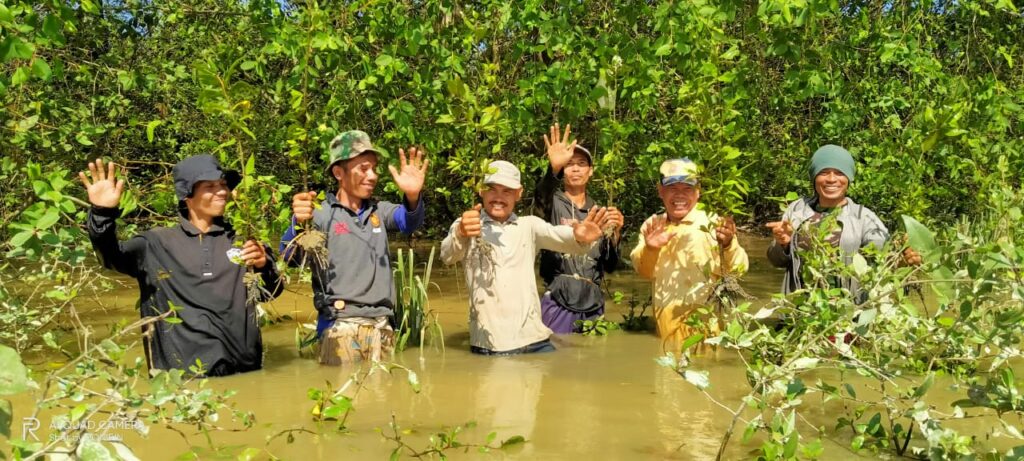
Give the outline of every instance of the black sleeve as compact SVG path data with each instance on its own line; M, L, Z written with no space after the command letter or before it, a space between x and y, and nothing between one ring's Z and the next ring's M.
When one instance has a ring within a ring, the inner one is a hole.
M116 219L121 215L121 210L117 208L108 208L92 207L88 213L87 222L88 232L93 248L97 251L99 260L105 267L136 278L142 274L145 255L146 242L142 236L136 236L124 242L118 242L116 232Z
M550 221L552 211L554 195L557 190L559 179L553 172L550 166L548 166L544 175L537 185L535 192L535 212L546 221Z

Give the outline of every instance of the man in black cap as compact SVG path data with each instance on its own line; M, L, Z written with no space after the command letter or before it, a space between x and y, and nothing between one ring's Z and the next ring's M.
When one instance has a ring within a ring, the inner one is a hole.
M609 232L584 255L574 255L545 250L541 251L540 273L547 289L541 300L542 320L554 333L563 334L582 331L575 322L596 319L604 314L605 306L601 285L605 274L615 270L619 259L619 245L624 219L622 214L616 207L607 207ZM570 225L583 221L591 208L597 205L588 192L587 186L593 174L593 157L587 149L570 140L571 125L562 134L558 123L550 127L550 137L545 134L544 139L550 166L536 186L535 201L540 217L555 225Z
M181 369L202 375L219 376L259 369L262 365L262 343L254 305L248 304L243 279L249 265L260 275L267 293L263 293L260 300L270 300L280 294L282 286L267 248L254 240L247 240L239 248L234 230L222 219L230 191L241 181L237 172L222 170L217 160L207 154L186 158L174 166L173 173L181 220L177 226L152 229L125 241L117 241L116 220L120 215L119 203L125 182L115 178L115 163L89 162L89 177L82 171L79 176L86 188L91 206L87 223L91 241L105 267L136 278L139 284L141 317L165 315L172 307L177 310L171 316L179 318L181 323L159 322L147 325L145 351L150 369Z

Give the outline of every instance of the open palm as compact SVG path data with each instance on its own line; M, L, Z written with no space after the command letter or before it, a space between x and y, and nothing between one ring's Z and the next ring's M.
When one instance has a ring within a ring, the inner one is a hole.
M556 173L561 171L568 163L571 159L574 153L577 144L575 140L569 141L571 128L571 125L567 125L564 134L560 132L560 125L557 123L550 127L550 135L544 135L544 140L550 164Z
M414 196L418 197L423 188L426 173L429 161L425 157L425 153L413 147L408 150L408 158L404 150L399 149L400 159L400 164L397 170L392 164L388 167L396 185L401 192L410 197Z
M103 160L98 159L94 162L90 162L88 166L90 174L88 178L84 172L79 172L79 177L87 190L89 202L94 206L110 208L114 208L118 207L125 183L124 180L115 180L115 174L116 164L112 162L108 163L105 170Z
M652 249L659 249L667 245L674 235L673 233L668 231L666 218L657 215L643 231L645 244Z

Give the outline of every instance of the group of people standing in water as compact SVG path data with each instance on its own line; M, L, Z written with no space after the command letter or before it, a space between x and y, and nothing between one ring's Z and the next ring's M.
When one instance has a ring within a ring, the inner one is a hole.
M481 200L452 223L441 245L441 259L447 264L463 263L469 294L470 351L486 356L554 351L550 335L576 332L581 320L593 320L605 312L601 281L619 265L624 216L619 209L597 205L587 188L595 167L591 152L571 138L571 127L555 125L544 136L548 165L534 192L538 216L516 214L524 191L519 168L503 160L491 162L479 194ZM91 204L87 225L92 242L104 266L136 278L140 288L140 308L142 317L166 315L171 310L182 322L147 324L146 356L152 369L190 369L197 374L215 376L260 369L264 353L254 303L275 298L283 287L268 245L238 234L224 219L225 206L240 178L207 154L180 161L172 170L181 219L176 227L151 229L119 242L115 228L125 179L118 179L115 164L96 160L80 175ZM306 263L312 270L313 304L316 310L321 364L337 364L359 359L379 360L392 351L395 289L388 247L388 232L412 233L425 222L423 188L430 161L418 148L399 149L398 165L387 166L402 199L397 203L374 199L381 154L365 132L354 130L337 135L330 144L325 174L338 187L319 201L316 190L293 195L291 224L284 232L279 249L290 264ZM698 166L687 157L663 160L655 188L665 210L644 220L629 258L641 277L651 280L656 330L665 341L679 342L694 333L686 320L705 303L715 281L725 273L743 274L750 263L732 220L700 209L701 186ZM787 293L801 288L801 254L811 230L825 231L826 241L850 257L868 245L883 246L890 234L873 211L846 197L857 170L852 155L840 146L826 145L814 152L807 169L814 193L790 203L780 221L769 223L773 239L767 255L772 264L787 269L782 289ZM311 249L295 244L304 232L321 232L323 248ZM256 274L263 287L255 297L246 292L246 273ZM545 291L538 296L535 263L538 252ZM841 286L856 294L856 280L843 280ZM911 250L903 255L912 264L921 258Z

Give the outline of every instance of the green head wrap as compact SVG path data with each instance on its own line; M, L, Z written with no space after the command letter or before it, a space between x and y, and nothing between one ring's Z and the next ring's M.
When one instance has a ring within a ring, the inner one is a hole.
M812 184L817 175L823 170L829 168L833 168L839 171L847 177L850 183L853 183L856 170L855 162L851 154L845 148L835 145L829 144L819 148L812 156L808 170Z

